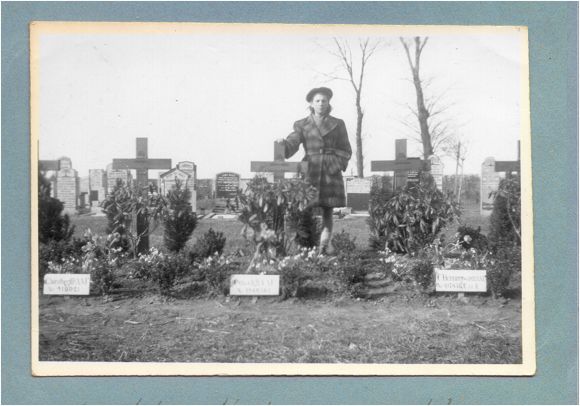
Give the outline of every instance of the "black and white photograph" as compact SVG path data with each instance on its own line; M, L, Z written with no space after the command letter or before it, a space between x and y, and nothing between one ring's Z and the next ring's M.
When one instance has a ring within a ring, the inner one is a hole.
M453 26L62 22L36 21L30 25L32 260L32 374L39 376L146 375L468 375L529 376L535 374L534 272L528 42L526 26Z

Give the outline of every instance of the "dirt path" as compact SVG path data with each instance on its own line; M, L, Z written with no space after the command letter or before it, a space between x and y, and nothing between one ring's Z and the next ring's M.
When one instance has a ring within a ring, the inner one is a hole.
M379 301L359 301L348 299L325 301L281 301L261 298L254 304L249 299L183 300L167 301L156 295L105 302L101 297L84 298L41 297L40 314L40 359L47 361L65 360L88 361L224 362L433 363L521 363L521 313L519 303L504 304L491 299L473 298L466 304L452 297L407 301L394 297Z

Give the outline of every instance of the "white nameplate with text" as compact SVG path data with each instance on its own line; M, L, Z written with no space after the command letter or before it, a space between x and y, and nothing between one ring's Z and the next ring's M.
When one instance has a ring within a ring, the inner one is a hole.
M435 269L435 281L436 283L435 290L439 292L487 292L486 270L467 270Z
M89 295L90 281L90 274L46 274L44 277L43 293L46 295Z
M236 274L231 275L230 284L230 295L249 296L274 296L279 295L279 275L268 275L246 274Z

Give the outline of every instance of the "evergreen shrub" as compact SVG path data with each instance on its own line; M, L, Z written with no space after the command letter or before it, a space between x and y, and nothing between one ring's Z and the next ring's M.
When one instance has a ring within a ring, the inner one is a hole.
M111 193L105 198L101 204L102 210L106 214L108 223L107 230L108 235L113 234L119 236L115 240L115 248L121 248L124 252L129 251L137 258L137 248L141 239L145 235L150 235L160 223L163 217L167 207L167 199L159 194L153 187L149 186L142 189L137 185L125 184L121 179L117 179L117 182ZM140 235L137 232L136 227L132 227L133 218L139 216L144 220L145 228Z
M521 275L521 247L517 245L513 245L511 246L498 247L494 250L487 272L488 288L494 297L504 296L508 289L511 279L519 274Z
M181 182L176 182L175 186L167 193L167 207L164 216L164 243L168 251L177 252L183 249L197 225L197 219L196 215L192 210L190 201L191 195L190 190L183 186Z
M442 229L459 215L459 207L450 194L445 195L437 187L431 176L427 173L420 173L420 183L408 185L386 202L378 205L371 210L369 224L371 231L371 247L376 249L378 244L385 240L385 245L380 250L386 249L398 253L416 253L432 243Z
M297 229L303 234L298 236L298 240L302 241L306 246L314 244L315 236L311 235L315 229L315 223L309 214L302 214L309 209L314 200L316 191L314 187L302 179L286 179L280 182L270 183L265 178L255 177L248 184L245 190L237 194L236 203L241 209L239 220L244 224L242 234L256 244L256 255L273 248L278 256L284 256L289 247L295 240ZM263 239L263 233L274 233L274 238ZM299 229L299 224L286 224L287 219L298 223L302 222ZM292 232L292 235L285 235Z
M198 238L189 255L191 261L198 261L207 258L216 254L221 255L223 252L226 242L226 238L222 232L216 232L211 227L208 231Z
M369 246L376 251L384 250L387 239L386 230L383 219L386 214L387 202L392 198L394 194L392 190L392 178L385 176L373 176L371 186L369 205L369 213L370 215L367 220L367 223L370 229Z
M68 242L71 238L74 232L74 226L71 226L68 214L62 214L64 207L63 203L57 199L50 196L51 190L50 182L39 171L38 178L39 182L38 199L39 243L46 244L52 241L61 241Z
M497 191L491 194L494 196L493 210L490 216L490 231L488 236L492 245L521 244L520 238L521 222L521 195L520 180L519 176L513 175L501 180Z

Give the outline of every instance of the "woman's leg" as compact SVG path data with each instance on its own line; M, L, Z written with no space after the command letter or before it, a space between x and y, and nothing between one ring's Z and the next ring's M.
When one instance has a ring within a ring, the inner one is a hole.
M333 223L333 207L322 207L322 214L323 228L321 234L319 252L322 253L328 252L328 248L330 245L332 235Z

